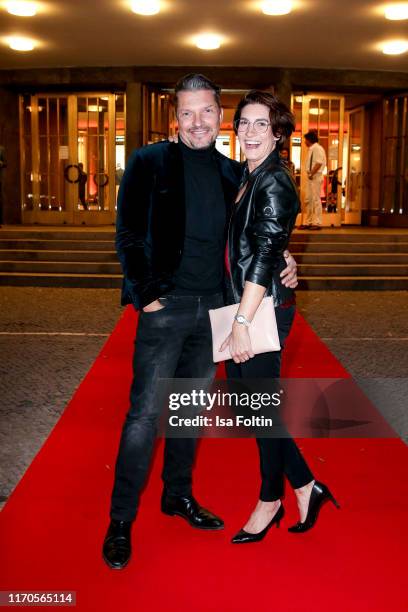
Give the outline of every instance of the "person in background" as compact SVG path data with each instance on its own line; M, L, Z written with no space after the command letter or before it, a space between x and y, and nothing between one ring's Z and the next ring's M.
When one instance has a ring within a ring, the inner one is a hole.
M295 177L295 165L290 159L289 151L287 148L283 148L280 152L280 157L281 159L288 169L293 177Z
M322 227L322 211L321 192L323 181L323 172L326 166L326 156L324 148L320 145L316 131L309 131L304 137L305 144L308 149L304 169L307 176L306 189L306 193L304 205L304 222L298 229L320 230Z
M341 180L339 177L339 173L341 173L342 167L339 167L329 173L329 178L330 192L328 198L327 212L337 212L338 197L342 187Z
M86 200L86 187L88 176L84 169L83 163L79 162L78 165L78 196L84 210L88 210L88 206Z

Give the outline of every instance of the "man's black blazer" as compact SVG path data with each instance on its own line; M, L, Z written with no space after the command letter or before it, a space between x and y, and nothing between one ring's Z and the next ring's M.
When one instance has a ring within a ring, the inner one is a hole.
M137 149L130 155L120 186L118 197L116 247L124 275L122 291L122 305L132 303L137 309L141 309L173 288L172 277L179 265L184 244L185 224L185 197L183 163L180 147L175 143L165 141ZM214 148L214 156L220 172L228 220L241 177L241 167L239 163L226 157Z

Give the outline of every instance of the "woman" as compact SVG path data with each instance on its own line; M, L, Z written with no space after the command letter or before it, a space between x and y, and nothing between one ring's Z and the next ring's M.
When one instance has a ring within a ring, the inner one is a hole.
M286 264L282 253L287 247L299 208L297 190L289 173L280 160L278 150L294 130L294 119L288 108L268 92L251 91L239 102L234 119L234 127L247 162L231 220L228 238L228 255L231 303L240 302L237 315L232 325L232 331L220 349L230 348L232 359L226 363L228 378L276 378L280 376L281 352L272 352L253 356L248 328L264 295L273 295L279 334L282 348L291 327L295 312L293 291L281 284L280 273ZM293 440L288 438L258 438L262 483L259 501L245 526L232 539L232 543L247 543L261 540L276 522L277 527L285 512L281 502L284 474L289 479L296 496L301 520L288 530L297 533L306 531L313 526L323 503L330 500L337 505L328 488L315 479Z

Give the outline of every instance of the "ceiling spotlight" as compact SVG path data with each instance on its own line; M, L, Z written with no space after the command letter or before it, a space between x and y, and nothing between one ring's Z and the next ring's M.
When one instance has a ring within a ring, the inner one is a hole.
M401 20L408 19L408 2L402 3L396 3L386 6L384 13L386 18L390 20Z
M262 4L262 12L267 15L273 15L277 16L281 15L285 15L291 12L293 7L293 3L292 0L265 0Z
M7 39L7 41L10 48L17 51L32 51L35 47L35 42L31 39L23 37L11 37Z
M215 34L203 34L196 37L196 46L200 49L207 50L211 50L218 49L221 45L221 37Z
M382 53L389 55L397 55L402 54L408 51L408 40L395 40L384 43L382 46Z
M324 109L320 108L316 108L314 107L309 109L309 113L312 115L323 115L325 111Z
M6 2L5 6L8 13L13 15L27 17L36 15L37 11L37 7L35 2L19 0L12 1Z
M154 15L160 12L160 0L133 0L131 3L131 9L134 13L142 15Z

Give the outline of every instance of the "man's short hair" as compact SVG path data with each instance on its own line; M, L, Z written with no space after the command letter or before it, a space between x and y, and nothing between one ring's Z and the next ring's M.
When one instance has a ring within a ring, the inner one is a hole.
M177 111L178 97L178 93L181 91L190 91L209 90L213 92L218 107L221 108L221 88L212 81L203 75L198 73L190 73L179 79L175 86L174 103Z
M316 143L320 140L319 139L316 131L312 130L308 132L304 135L304 138L313 144Z

